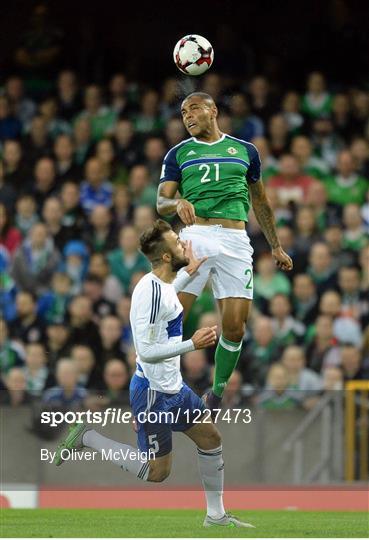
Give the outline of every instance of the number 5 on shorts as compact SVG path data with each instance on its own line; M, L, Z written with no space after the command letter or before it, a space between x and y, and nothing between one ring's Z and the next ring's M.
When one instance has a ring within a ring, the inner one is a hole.
M157 440L156 441L157 435L158 434L152 434L148 436L148 437L150 448L151 446L153 447L152 449L155 454L158 452L159 448L159 444Z
M253 274L252 269L249 268L245 270L246 282L245 288L250 291L253 287Z

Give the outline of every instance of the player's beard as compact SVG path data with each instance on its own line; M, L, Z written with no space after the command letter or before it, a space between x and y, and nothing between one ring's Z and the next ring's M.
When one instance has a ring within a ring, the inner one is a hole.
M172 269L173 272L177 272L182 268L188 265L189 264L189 260L185 256L179 257L175 255L172 252L172 259L171 263Z

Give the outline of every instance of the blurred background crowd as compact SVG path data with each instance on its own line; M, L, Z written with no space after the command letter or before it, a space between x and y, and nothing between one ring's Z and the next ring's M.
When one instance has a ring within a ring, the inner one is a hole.
M130 299L134 286L151 267L138 249L140 233L156 219L156 194L163 157L170 148L187 137L180 116L180 101L192 89L208 92L218 104L220 130L254 143L260 152L264 180L276 220L282 245L294 261L294 270L287 274L276 269L266 242L251 211L247 230L254 248L254 305L245 336L240 361L225 391L224 405L232 407L253 403L268 409L312 408L322 392L342 389L346 380L369 379L369 93L366 85L332 83L323 71L306 72L301 88L275 83L272 76L257 73L228 75L215 67L196 82L175 74L151 85L118 70L104 81L92 82L73 69L61 69L47 79L45 66L54 66L58 53L58 33L50 30L41 41L35 29L15 52L15 67L0 80L0 403L15 406L37 400L46 406L63 408L128 404L128 386L136 364L129 321ZM211 384L214 350L190 352L182 357L183 379L201 395ZM219 315L209 287L196 302L185 324L185 339L201 326L219 325ZM33 64L44 69L36 82L28 76ZM37 7L34 15L36 22L45 17L45 6Z

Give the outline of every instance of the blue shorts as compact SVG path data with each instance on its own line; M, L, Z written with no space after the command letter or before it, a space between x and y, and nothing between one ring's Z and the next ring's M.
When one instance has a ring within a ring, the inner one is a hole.
M167 455L172 449L172 431L185 431L200 421L205 406L201 398L196 395L185 383L178 393L170 394L150 389L148 380L135 374L131 379L130 388L130 402L136 422L138 437L138 449L143 452L154 451L156 457Z

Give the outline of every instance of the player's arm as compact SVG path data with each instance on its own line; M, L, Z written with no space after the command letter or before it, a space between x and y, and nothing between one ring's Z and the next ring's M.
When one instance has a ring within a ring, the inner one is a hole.
M183 199L177 199L176 194L181 178L181 171L176 159L176 148L172 148L166 155L163 162L160 180L157 195L157 210L160 216L166 216L173 215L177 213L181 220L187 225L191 225L195 223L195 212L194 207L190 202Z
M291 270L293 266L292 260L282 248L278 237L275 222L274 215L267 198L264 186L261 179L256 182L250 183L249 185L252 201L252 206L257 220L272 250L272 254L278 267L284 270Z
M192 249L192 242L188 240L185 244L185 253L188 259L188 265L179 272L173 282L173 285L176 291L177 292L181 291L190 281L192 277L197 271L202 264L208 259L205 257L198 259L195 255Z
M142 362L157 363L178 355L215 344L216 340L216 333L214 328L204 328L195 332L191 339L181 342L168 341L167 343L158 343L157 340L163 322L160 316L160 307L161 295L160 290L154 288L153 290L141 291L141 294L132 299L131 316L131 323L135 329L136 351Z

